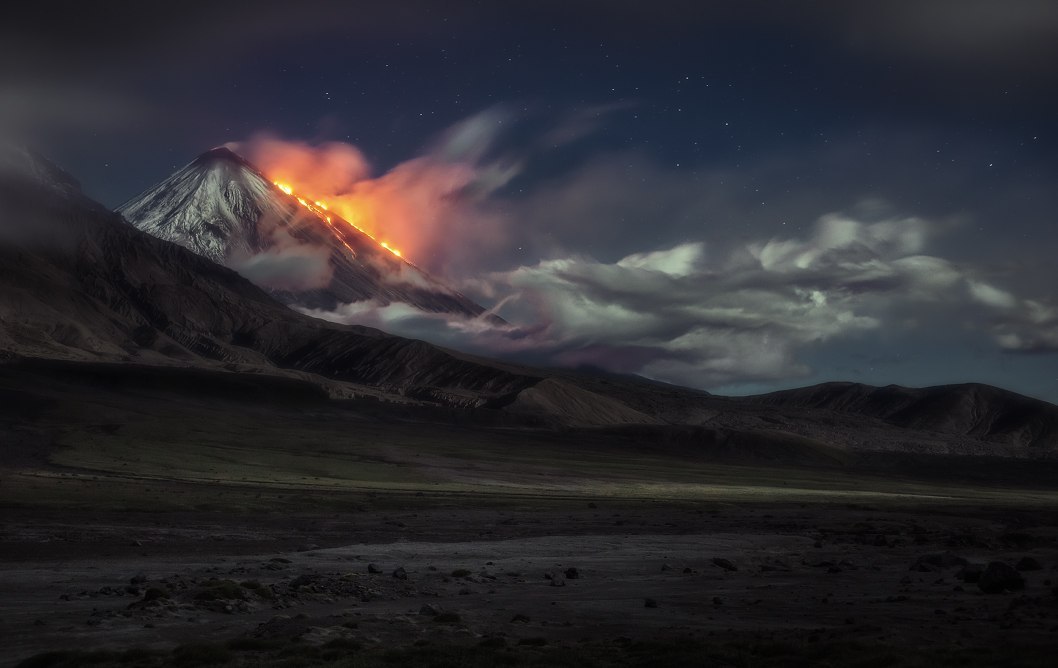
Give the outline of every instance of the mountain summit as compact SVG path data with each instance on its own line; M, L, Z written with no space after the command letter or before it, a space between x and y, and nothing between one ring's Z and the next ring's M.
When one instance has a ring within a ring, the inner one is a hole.
M402 258L342 218L278 187L245 159L223 146L203 153L176 173L120 206L117 211L138 228L154 236L183 246L199 254L236 270L286 304L307 309L334 310L343 304L372 300L384 305L400 301L427 312L449 313L472 317L481 315L485 309Z

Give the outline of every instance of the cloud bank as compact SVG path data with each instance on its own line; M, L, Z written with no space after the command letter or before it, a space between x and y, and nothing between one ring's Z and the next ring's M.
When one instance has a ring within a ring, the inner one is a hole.
M552 122L539 133L539 141L505 141L520 119L497 107L455 124L421 155L377 176L357 148L336 142L317 146L259 136L236 146L267 173L314 197L325 197L332 209L377 237L405 251L407 257L491 309L507 322L421 312L407 305L361 302L307 314L338 322L361 324L471 352L545 365L595 367L705 388L800 379L812 375L811 352L836 341L935 330L985 335L997 351L1026 352L1058 351L1058 309L1045 298L1028 297L996 282L994 271L950 258L941 251L960 230L955 220L895 215L894 208L874 199L809 222L795 218L810 205L784 207L783 235L759 235L762 225L744 228L742 234L723 234L722 216L735 217L740 207L731 192L750 192L754 174L662 170L636 153L603 154L540 182L523 178L543 151L589 137L609 108L584 109ZM258 258L243 271L257 274L302 269L311 276L311 252L306 258ZM691 239L675 243L658 241L682 233ZM765 169L785 171L792 166L780 163Z
M687 242L664 249L627 255L613 262L602 262L581 254L549 259L467 281L461 286L476 298L497 303L496 312L512 324L501 327L482 319L466 319L422 313L403 305L352 304L333 312L311 312L328 320L360 323L470 351L565 366L590 366L700 387L717 387L736 382L770 381L803 378L812 372L804 360L807 349L835 340L874 332L939 327L983 330L1004 350L1031 351L1058 350L1058 309L1039 300L1021 298L989 282L973 269L927 252L930 240L946 232L946 226L915 217L894 218L865 222L837 212L817 219L806 236L762 239L711 252L706 242Z

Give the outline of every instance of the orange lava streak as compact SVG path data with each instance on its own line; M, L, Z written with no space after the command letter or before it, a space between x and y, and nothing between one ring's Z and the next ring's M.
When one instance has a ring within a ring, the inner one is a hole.
M299 204L326 222L328 226L332 229L346 247L355 255L355 251L346 243L332 223L332 217L325 212L329 211L328 205L324 202L317 200L310 202L294 193L292 187L288 184L277 181L272 182L282 192L295 198ZM401 251L393 247L384 241L380 242L372 235L350 221L345 221L360 232L378 243L382 247L397 257L403 259Z

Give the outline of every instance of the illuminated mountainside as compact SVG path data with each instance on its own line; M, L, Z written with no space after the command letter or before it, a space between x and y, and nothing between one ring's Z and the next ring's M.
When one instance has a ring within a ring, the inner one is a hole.
M119 207L117 211L136 227L156 237L177 243L214 261L232 267L287 304L305 308L331 310L345 303L373 300L384 305L400 301L424 311L476 316L484 312L483 308L406 261L396 253L335 214L268 180L257 168L226 148L217 148L203 154L175 174Z

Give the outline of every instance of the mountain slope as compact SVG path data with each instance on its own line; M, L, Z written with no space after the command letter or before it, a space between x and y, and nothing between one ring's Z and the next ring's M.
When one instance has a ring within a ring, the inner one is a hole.
M372 300L384 305L401 301L424 311L450 313L472 318L485 312L483 308L396 255L341 218L280 189L244 159L225 148L217 148L203 154L165 180L120 206L117 211L136 227L159 238L171 241L217 262L236 269L283 302L308 309L333 310L342 304Z
M240 275L178 245L155 238L126 224L122 218L68 187L72 180L40 180L26 170L0 178L0 350L4 356L188 366L281 374L293 372L388 389L399 394L430 397L433 402L474 406L535 384L541 377L453 353L421 342L391 336L370 328L340 325L304 316L286 308Z

